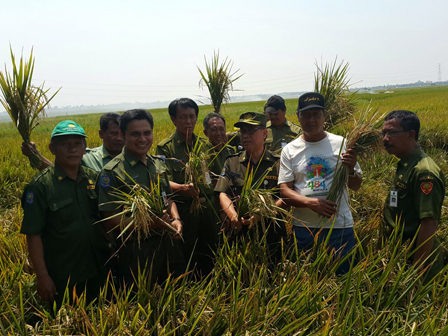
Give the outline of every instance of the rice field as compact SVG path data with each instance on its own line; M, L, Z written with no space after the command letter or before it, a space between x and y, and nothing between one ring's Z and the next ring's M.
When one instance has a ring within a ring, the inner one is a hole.
M215 270L208 278L194 282L188 277L170 279L162 286L151 286L145 274L139 274L137 295L133 296L130 289L119 288L109 281L97 301L87 305L82 296L73 306L65 305L54 317L51 308L42 303L37 296L34 274L27 258L25 239L19 232L22 215L20 200L22 190L35 173L20 150L21 138L11 123L1 123L0 128L0 334L5 335L384 335L448 335L448 274L446 269L431 283L423 284L420 273L406 262L413 251L408 247L396 243L397 237L384 239L381 229L381 213L388 186L394 174L396 159L379 150L359 158L363 173L363 185L359 191L350 195L359 245L353 252L358 257L358 263L347 275L337 277L334 272L341 260L334 260L322 249L304 254L284 245L284 259L271 270L267 268L265 245L247 241L237 249L224 242L217 254ZM395 109L407 109L418 113L422 124L421 143L446 174L448 173L448 86L396 90L392 93L365 94L359 95L359 107L370 102L371 106L385 112ZM30 137L44 156L53 159L48 147L51 130L63 117L44 119ZM262 112L264 101L223 105L222 112L227 120L227 130L231 131L240 113L249 111ZM89 147L97 147L101 142L98 134L100 114L70 116L85 128ZM151 110L155 120L154 145L174 131L166 109ZM444 248L448 250L447 226L448 214L446 200L438 233ZM201 106L196 132L202 135L202 119L212 110L212 106ZM286 100L288 119L297 122L295 115L297 100ZM336 131L341 134L347 133L341 125Z

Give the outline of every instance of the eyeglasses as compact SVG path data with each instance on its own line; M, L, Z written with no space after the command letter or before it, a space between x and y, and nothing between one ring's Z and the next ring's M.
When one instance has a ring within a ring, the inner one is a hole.
M301 112L297 112L299 118L306 119L318 119L322 117L323 116L323 112L321 111L316 111L311 113Z
M264 128L260 127L251 127L249 128L243 128L239 130L239 133L242 135L247 134L251 136L252 135L257 131Z
M406 130L402 130L398 131L390 130L383 130L381 133L383 138L384 136L391 137L392 137L396 135L396 134L408 132L410 131Z

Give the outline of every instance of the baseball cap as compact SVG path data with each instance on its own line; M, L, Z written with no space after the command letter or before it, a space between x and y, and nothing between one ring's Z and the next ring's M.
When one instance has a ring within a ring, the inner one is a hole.
M319 109L325 109L324 98L321 94L314 92L309 92L300 96L298 102L298 112L305 111L305 110L318 108Z
M286 107L284 99L280 96L276 95L272 95L267 101L264 107L264 112L267 113L277 113L278 110L286 110Z
M84 130L80 125L75 122L71 120L66 120L59 122L53 130L51 136L51 138L58 136L69 135L79 135L85 137L87 137Z
M239 128L246 125L251 126L259 126L266 127L266 123L267 119L265 114L261 113L253 112L247 112L240 115L238 122L235 123L234 126Z

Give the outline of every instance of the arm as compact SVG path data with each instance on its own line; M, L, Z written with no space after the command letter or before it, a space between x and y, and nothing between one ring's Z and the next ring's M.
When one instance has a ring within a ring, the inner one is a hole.
M413 263L415 266L419 267L424 263L431 253L433 245L434 240L434 236L437 229L438 221L434 219L430 218L424 218L421 220L421 224L417 239L416 246L417 244L418 250L414 253Z
M177 205L172 201L170 201L169 204L168 211L174 219L171 223L171 225L175 228L177 232L173 237L175 239L180 239L183 227L182 225L182 221L179 219L180 217L177 207Z
M358 174L355 174L355 167L357 163L357 156L356 152L352 149L350 149L346 151L348 152L342 154L342 160L341 158L342 163L347 165L349 168L349 174L352 176L349 176L347 186L351 189L355 191L357 191L360 187L362 183L362 176Z
M28 234L26 236L29 255L36 274L37 284L37 291L39 296L44 300L48 302L54 301L54 297L58 294L55 286L53 281L49 275L47 270L46 265L44 258L43 245L42 240L40 235Z
M219 195L219 199L220 205L226 216L230 221L231 223L231 228L233 229L240 230L242 226L242 224L238 219L238 215L232 201L226 193L220 191Z
M283 201L288 205L293 206L299 208L308 208L313 211L322 216L326 217L330 217L336 213L336 203L328 200L316 198L308 197L301 195L293 190L294 181L285 183L280 183L280 191Z
M199 192L198 188L193 185L192 183L188 184L181 184L171 181L169 182L170 186L173 192L177 194L186 195L192 197L197 197L199 196Z
M28 157L29 158L35 155L40 159L40 166L36 168L40 171L41 171L51 165L52 165L52 162L48 159L42 156L40 152L38 151L36 146L34 142L26 143L27 142L22 142L21 151L22 149L22 154Z

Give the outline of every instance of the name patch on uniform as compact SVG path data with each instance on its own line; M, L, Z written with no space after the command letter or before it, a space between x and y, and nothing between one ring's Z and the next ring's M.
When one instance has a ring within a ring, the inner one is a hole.
M34 200L34 193L30 191L28 191L26 195L26 203L31 204L33 204Z
M106 188L110 186L111 180L109 176L107 175L102 175L100 178L100 185L104 188Z
M406 189L406 185L404 183L398 182L397 181L396 185L401 188L404 189Z
M432 191L433 187L433 183L431 182L423 182L420 186L423 193L427 195Z
M265 179L274 180L278 180L278 176L265 176Z

